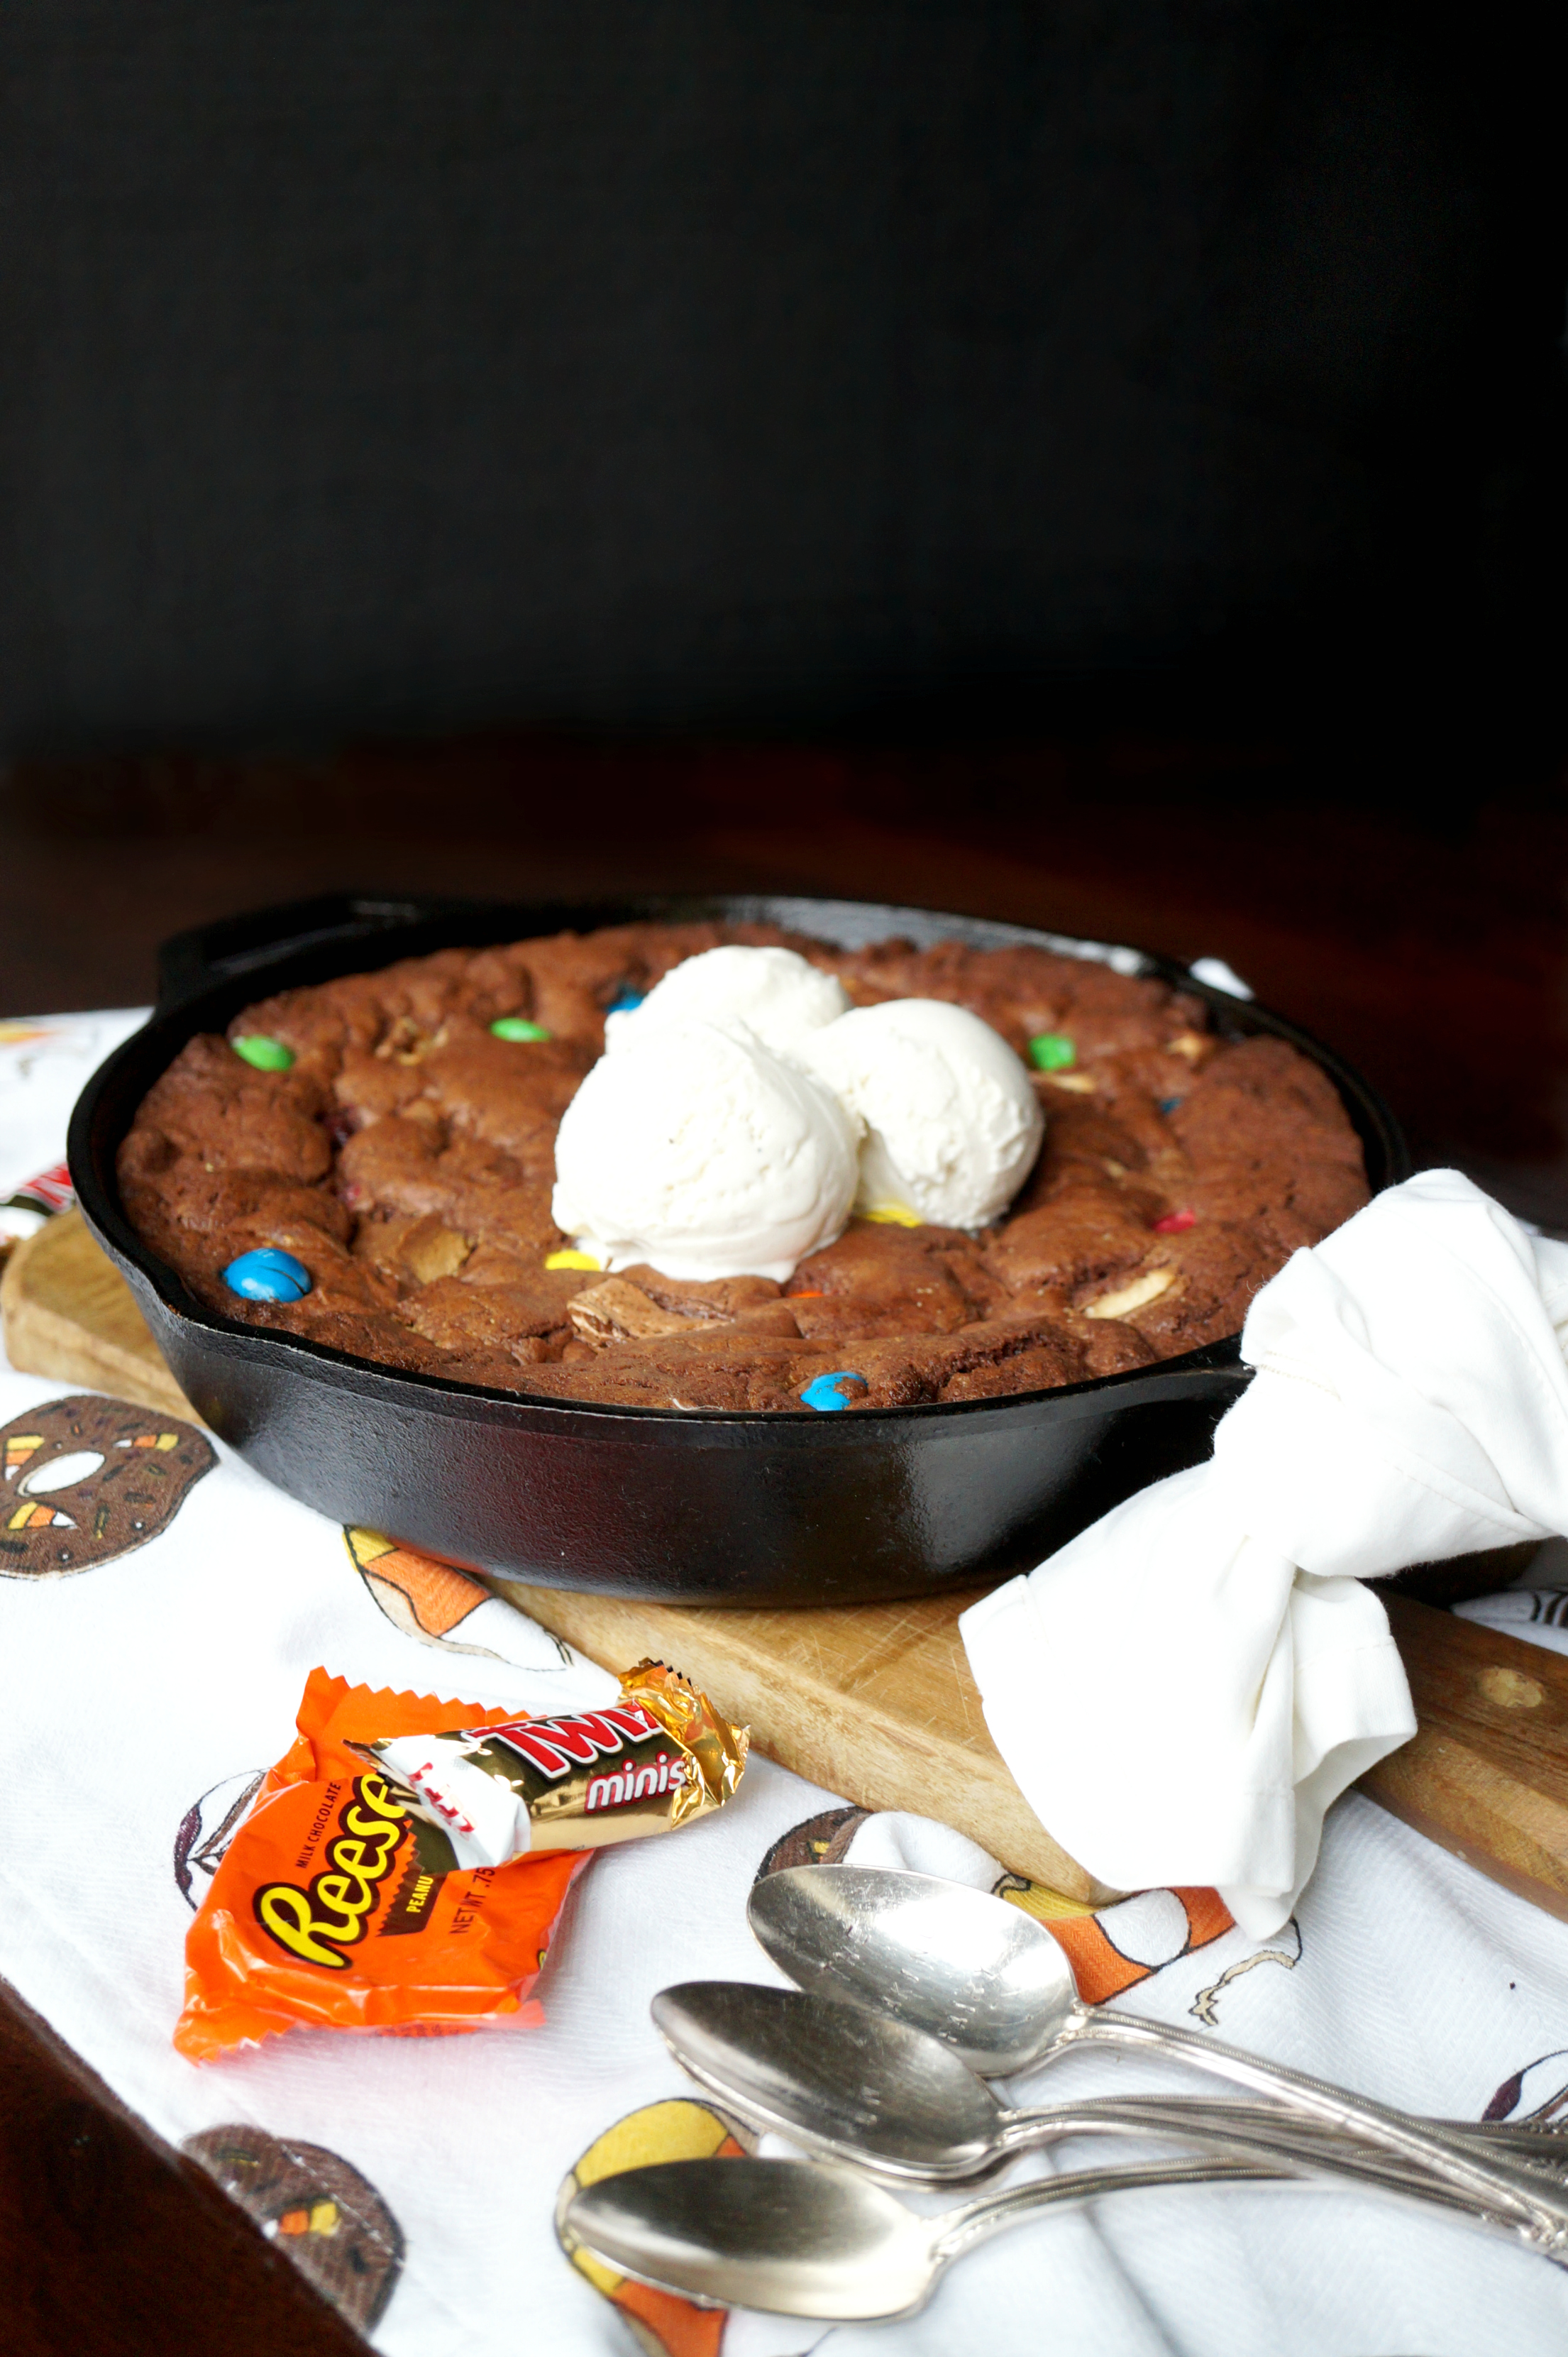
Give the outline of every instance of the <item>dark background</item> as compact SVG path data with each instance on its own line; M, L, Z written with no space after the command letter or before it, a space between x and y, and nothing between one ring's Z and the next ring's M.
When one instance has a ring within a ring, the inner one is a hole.
M0 743L16 751L283 742L504 726L964 737L1127 724L1283 733L1420 723L1439 747L1503 686L1514 738L1552 727L1541 668L1563 618L1561 338L1567 221L1559 11L1375 0L385 0L373 7L299 0L13 0L0 16Z
M1388 0L7 0L0 17L0 981L6 1013L144 1000L160 936L235 909L339 886L505 894L768 884L927 902L1231 961L1264 997L1338 1046L1386 1092L1423 1161L1456 1160L1515 1207L1568 1232L1568 965L1563 332L1568 230L1561 10ZM0 1991L0 2302L8 2352L347 2352L353 2339L206 2181L156 2149L27 2011Z
M1229 958L1269 997L1362 1062L1407 1120L1423 1159L1459 1159L1524 1211L1568 1225L1562 672L1568 533L1562 340L1568 231L1562 18L1546 8L1328 0L15 0L0 16L0 985L14 1008L144 999L159 936L235 909L338 885L498 892L769 882L921 899Z

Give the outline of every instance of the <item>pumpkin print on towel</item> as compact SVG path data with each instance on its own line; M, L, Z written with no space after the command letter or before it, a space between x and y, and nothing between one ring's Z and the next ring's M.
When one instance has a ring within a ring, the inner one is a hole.
M148 1543L170 1524L193 1486L217 1461L211 1444L194 1426L164 1414L97 1394L80 1394L41 1403L0 1428L0 1574L14 1577L67 1577L108 1562Z

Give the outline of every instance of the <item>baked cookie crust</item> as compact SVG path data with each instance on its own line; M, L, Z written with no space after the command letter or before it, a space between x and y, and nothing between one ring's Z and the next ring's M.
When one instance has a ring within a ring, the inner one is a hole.
M848 952L766 925L641 923L427 957L266 999L186 1048L145 1099L118 1157L123 1200L140 1236L212 1310L259 1328L294 1332L373 1362L536 1396L650 1406L802 1412L801 1393L818 1375L854 1372L850 1411L1035 1392L1171 1357L1238 1331L1252 1297L1294 1249L1316 1243L1369 1200L1360 1145L1326 1076L1283 1041L1217 1039L1203 1004L1162 984L1028 946L983 952L952 941L922 950L897 939ZM786 945L838 976L856 1006L908 996L949 1000L979 1014L1026 1060L1037 1040L1052 1068L1033 1074L1047 1121L1040 1158L1004 1220L980 1233L859 1220L783 1285L757 1276L691 1284L638 1266L614 1275L549 1264L572 1247L551 1220L555 1125L602 1047L605 1011L689 956L725 942ZM269 1246L295 1255L311 1274L311 1290L289 1303L244 1300L226 1287L221 1272L242 1254ZM233 1041L277 1043L287 1066L258 1070Z

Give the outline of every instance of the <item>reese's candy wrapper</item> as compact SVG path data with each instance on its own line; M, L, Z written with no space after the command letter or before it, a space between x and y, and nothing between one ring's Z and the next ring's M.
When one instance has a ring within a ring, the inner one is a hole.
M186 2000L174 2042L193 2061L300 2025L412 2036L467 2030L498 2015L542 2018L532 1992L569 1885L589 1858L597 1834L573 1833L571 1847L531 1836L525 1852L505 1867L458 1859L448 1822L394 1781L375 1757L376 1748L413 1738L423 1755L434 1736L483 1747L504 1730L529 1734L570 1763L555 1791L596 1760L621 1780L618 1803L608 1787L571 1823L620 1816L626 1835L661 1829L714 1806L733 1790L745 1762L746 1733L726 1727L684 1683L648 1663L623 1677L621 1700L604 1710L522 1722L504 1711L354 1686L318 1669L308 1678L293 1747L270 1772L219 1867L187 1942ZM649 1749L666 1752L664 1815L655 1821L644 1781Z
M450 1845L453 1867L501 1867L529 1855L596 1847L673 1828L722 1804L734 1792L745 1768L747 1734L719 1720L706 1698L662 1664L645 1663L622 1675L620 1702L575 1715L491 1723L456 1733L390 1737L361 1747L408 1810Z

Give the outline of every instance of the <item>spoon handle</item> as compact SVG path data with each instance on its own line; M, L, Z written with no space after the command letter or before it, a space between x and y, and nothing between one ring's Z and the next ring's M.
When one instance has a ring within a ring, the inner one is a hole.
M1503 2223L1497 2201L1483 2205L1440 2182L1429 2172L1277 2105L1137 2096L1088 2099L1082 2103L1007 2113L998 2140L1006 2158L1069 2135L1090 2134L1176 2137L1218 2158L1277 2163L1305 2174L1369 2179L1427 2199L1464 2207L1487 2223ZM1509 2233L1518 2232L1518 2222L1510 2212L1505 2223Z
M1037 2179L982 2198L933 2218L930 2250L934 2271L941 2269L980 2243L1044 2210L1089 2203L1114 2192L1183 2185L1232 2182L1298 2182L1304 2170L1254 2161L1196 2158L1190 2161L1080 2172ZM1406 2200L1413 2190L1408 2179L1369 2156L1359 2167L1339 2167L1324 2183L1338 2183L1339 2190L1368 2190ZM1518 2224L1489 2212L1453 2205L1471 2221L1519 2238ZM1420 2199L1449 2207L1442 2190L1428 2184Z
M931 2257L936 2267L942 2268L980 2243L1044 2210L1086 2203L1111 2192L1171 2186L1240 2181L1290 2181L1291 2171L1257 2163L1196 2159L1116 2169L1086 2171L1040 2179L983 2197L932 2219Z
M1507 2151L1480 2152L1412 2117L1327 2083L1180 2027L1103 2010L1081 2014L1069 2035L1073 2040L1168 2056L1232 2081L1360 2142L1382 2148L1400 2161L1436 2179L1468 2205L1493 2212L1505 2211L1521 2222L1532 2244L1555 2258L1568 2255L1568 2193Z
M1431 2119L1412 2115L1417 2127L1429 2128L1483 2158L1502 2151L1548 2175L1568 2190L1568 2134L1537 2124L1478 2123L1452 2119ZM1234 2103L1228 2100L1177 2096L1109 2100L1121 2105L1129 2100L1140 2107L1149 2101L1157 2104L1168 2127L1175 2128L1186 2115L1199 2128L1207 2117L1224 2127L1261 2121L1278 2123L1281 2106ZM1293 2125L1310 2126L1305 2115L1297 2112ZM1084 2099L1091 2106L1102 2099Z

